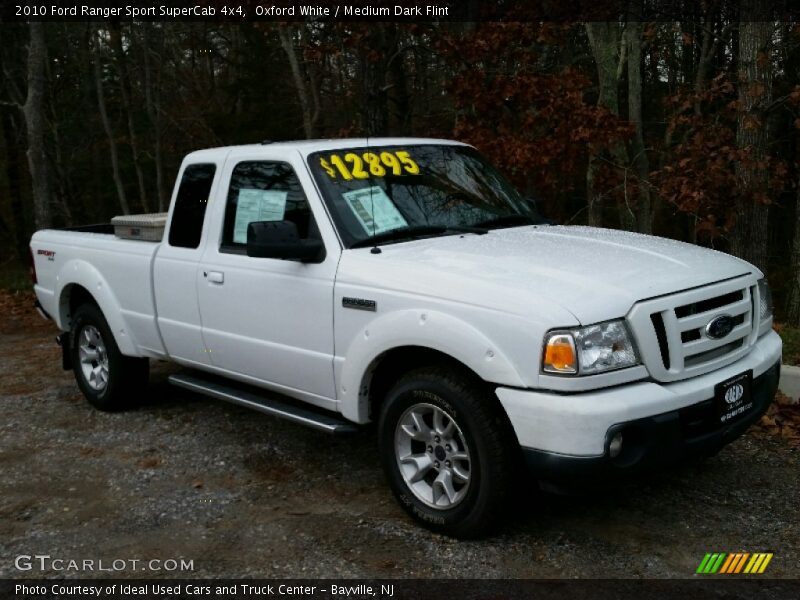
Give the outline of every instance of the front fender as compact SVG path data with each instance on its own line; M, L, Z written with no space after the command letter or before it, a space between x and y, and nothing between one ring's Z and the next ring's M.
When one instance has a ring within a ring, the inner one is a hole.
M369 400L363 382L378 359L386 352L396 348L414 346L435 350L447 355L465 365L485 381L515 387L524 387L524 382L510 360L488 336L465 321L439 311L424 309L407 309L380 316L357 332L346 351L340 373L339 390L340 410L346 418L359 422L366 422L369 418Z
M54 293L54 297L58 299L57 310L54 318L59 328L63 330L68 330L70 326L69 317L70 309L69 304L70 286L77 285L87 290L95 300L107 321L117 344L122 354L133 356L139 355L138 347L123 316L120 303L114 294L110 285L97 269L85 260L77 259L71 259L62 266L57 275Z

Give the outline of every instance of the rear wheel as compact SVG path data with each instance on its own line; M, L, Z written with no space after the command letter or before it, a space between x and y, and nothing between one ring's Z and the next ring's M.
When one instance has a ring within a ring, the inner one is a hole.
M149 373L149 361L145 358L135 358L122 355L115 341L107 322L99 308L93 304L83 304L74 312L70 334L71 360L77 383L90 404L101 410L108 411L120 410L131 405L147 384Z
M518 445L514 433L496 401L481 382L455 370L440 368L426 368L409 373L390 390L383 404L379 424L379 444L384 470L396 498L409 514L430 529L458 537L477 537L491 530L507 511L513 474L517 465Z

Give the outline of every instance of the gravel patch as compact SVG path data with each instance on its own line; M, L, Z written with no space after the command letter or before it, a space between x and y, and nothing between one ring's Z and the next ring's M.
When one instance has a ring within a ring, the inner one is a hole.
M337 438L170 387L165 380L172 367L155 365L152 383L140 407L118 415L95 412L81 396L70 373L62 372L52 326L43 322L22 327L10 322L0 328L0 577L40 577L40 570L21 572L14 567L15 556L42 554L68 559L179 559L193 560L194 571L178 572L127 570L93 575L123 577L447 577L524 578L691 577L706 551L775 552L767 573L773 577L797 577L800 572L798 510L800 463L799 450L780 437L748 435L726 448L718 456L630 484L573 497L533 493L523 480L512 518L495 537L465 542L430 533L414 524L393 500L380 471L373 431ZM44 575L65 575L49 569Z

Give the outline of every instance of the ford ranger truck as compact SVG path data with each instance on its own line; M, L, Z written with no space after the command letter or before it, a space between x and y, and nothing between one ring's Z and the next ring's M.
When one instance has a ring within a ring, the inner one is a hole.
M179 172L161 242L117 238L109 225L36 232L31 241L37 305L59 328L65 368L71 368L86 399L101 411L123 409L144 392L150 360L172 361L185 368L169 377L174 385L337 434L371 422L377 427L378 455L392 491L404 509L429 528L459 537L477 536L489 529L523 487L518 467L527 464L540 482L559 482L611 477L714 452L739 436L764 413L773 398L779 378L782 342L773 330L771 296L764 274L751 264L727 254L671 240L615 230L548 224L516 189L472 147L454 141L408 138L374 138L259 144L201 150L185 156Z

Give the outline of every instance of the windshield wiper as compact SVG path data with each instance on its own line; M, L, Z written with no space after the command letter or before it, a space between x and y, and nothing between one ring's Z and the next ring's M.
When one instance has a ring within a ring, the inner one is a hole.
M475 227L490 228L509 227L542 224L531 217L520 214L510 214L496 217L476 223Z
M351 244L350 248L358 248L370 246L376 246L387 242L413 239L421 237L453 233L468 233L483 234L487 233L487 229L475 226L450 226L421 225L400 228L380 233L358 241Z

